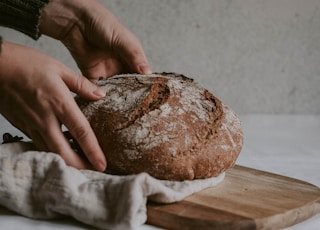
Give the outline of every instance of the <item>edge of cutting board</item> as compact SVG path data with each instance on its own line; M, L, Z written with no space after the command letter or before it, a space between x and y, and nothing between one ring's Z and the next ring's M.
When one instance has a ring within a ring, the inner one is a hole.
M216 187L206 189L190 196L179 202L171 204L164 204L148 203L147 208L147 224L170 229L276 229L288 227L301 222L315 215L320 212L320 188L312 184L296 179L276 174L237 165L227 171L224 181Z

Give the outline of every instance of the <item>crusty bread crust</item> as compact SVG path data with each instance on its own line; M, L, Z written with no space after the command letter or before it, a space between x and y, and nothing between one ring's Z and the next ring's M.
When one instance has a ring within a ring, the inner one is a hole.
M97 82L106 92L106 98L93 102L88 102L78 98L77 102L90 123L107 158L108 164L107 172L117 174L133 174L141 172L146 172L159 179L174 180L188 180L213 177L233 166L241 150L243 142L243 133L240 121L233 111L205 89L191 79L174 73L160 73L162 74L142 75L135 74L119 75Z

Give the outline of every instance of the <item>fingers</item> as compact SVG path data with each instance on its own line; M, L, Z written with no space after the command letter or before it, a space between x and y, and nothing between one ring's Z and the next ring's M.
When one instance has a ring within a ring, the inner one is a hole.
M97 82L98 80L107 78L115 75L121 73L127 73L131 71L129 69L124 67L120 62L114 59L105 57L107 58L104 58L95 65L88 68L87 67L83 68L80 68L84 76L92 82Z
M5 84L0 84L0 89L1 103L0 111L11 123L24 132L34 141L36 146L43 150L58 153L65 160L67 164L79 168L86 168L90 167L72 150L68 141L64 136L61 130L61 124L64 124L70 131L82 148L85 154L94 167L100 171L104 171L106 164L106 159L90 126L89 123L80 110L67 87L83 96L93 100L101 98L102 93L98 87L83 77L77 74L67 67L51 58L32 49L13 45L4 51L11 51L1 53L3 62L0 62L6 82ZM9 66L6 62L11 60L15 60Z
M67 165L74 167L78 169L87 169L91 166L83 160L77 153L72 150L69 143L61 131L60 125L55 122L51 119L53 121L48 121L48 124L50 124L49 128L39 132L39 130L33 130L29 131L31 137L33 142L38 149L44 151L48 151L53 152L59 154L63 158Z
M100 147L95 135L88 121L80 110L70 93L69 88L80 95L89 99L95 100L100 98L104 95L103 90L85 78L79 75L67 68L63 68L61 78L60 80L56 79L57 83L54 93L51 97L46 97L38 108L35 108L34 111L42 111L42 116L34 120L39 120L36 126L38 130L29 132L30 135L42 149L57 153L65 160L68 165L75 167L79 169L90 168L90 165L86 164L77 153L73 151L68 140L66 139L61 130L61 124L65 125L80 146L89 161L96 170L101 171L105 171L106 167L106 158ZM48 125L45 128L43 124Z
M64 104L57 103L57 107L53 108L54 113L49 113L45 114L45 118L41 122L41 124L47 124L47 128L42 125L38 125L38 130L32 130L28 132L35 144L43 150L54 152L60 155L65 161L69 165L80 169L91 168L90 165L86 164L81 158L71 147L69 142L62 133L61 124L64 124L68 129L71 134L79 144L82 150L94 168L99 171L105 171L107 163L106 164L106 159L92 130L88 121L80 110L73 99L71 95L67 95L70 97L62 96Z
M99 171L104 171L106 168L107 162L104 154L100 147L96 137L88 121L77 105L72 97L69 95L67 95L71 97L67 99L68 103L64 103L62 107L57 109L58 118L60 122L66 126L71 134L76 140L79 144L82 150L92 165ZM62 76L62 79L65 83L67 87L74 92L84 97L94 99L99 99L105 95L104 91L99 87L94 84L84 77L78 75L72 72L68 72ZM65 96L65 100L68 98Z
M58 154L65 160L66 164L74 167L80 169L92 169L92 166L79 157L78 154L73 151L69 143L66 139L61 131L61 127L60 123L54 113L52 109L43 109L47 106L43 106L36 101L32 104L24 103L23 99L19 97L15 99L17 102L13 108L8 108L3 115L13 124L19 129L25 133L32 141L38 150L42 151L53 152ZM24 113L23 117L20 116Z
M140 43L136 37L129 31L125 28L123 34L119 34L119 51L120 59L124 61L129 67L132 71L137 73L144 74L151 74L152 72L147 60L146 56Z
M105 92L101 88L94 84L86 78L82 76L79 75L71 70L67 71L64 75L63 73L62 79L69 89L73 92L84 98L91 100L98 100L105 96Z
M68 129L71 134L76 140L92 165L99 171L105 171L107 164L106 159L104 154L100 147L95 135L91 128L91 127L88 121L75 103L73 103L66 107L63 114L61 114L59 118Z
M90 45L98 45L103 50L107 53L111 52L113 57L122 64L123 68L129 67L128 72L131 72L143 74L151 74L152 72L141 44L135 35L128 30L125 26L121 24L118 20L108 9L104 7L97 3L96 7L100 9L95 15L91 14L92 20L96 23L90 24L91 28L92 34L86 34L90 36L89 42L94 42Z

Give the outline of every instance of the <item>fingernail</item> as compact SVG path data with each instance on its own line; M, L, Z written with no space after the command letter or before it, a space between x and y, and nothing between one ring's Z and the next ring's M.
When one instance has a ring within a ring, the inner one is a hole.
M95 167L98 171L103 172L106 170L106 164L105 163L101 161L97 161L96 163L95 161Z
M152 72L149 66L150 65L144 64L140 64L138 67L139 72L142 74L152 74Z
M101 88L100 87L94 91L93 94L98 97L101 98L105 96L106 95L105 91Z

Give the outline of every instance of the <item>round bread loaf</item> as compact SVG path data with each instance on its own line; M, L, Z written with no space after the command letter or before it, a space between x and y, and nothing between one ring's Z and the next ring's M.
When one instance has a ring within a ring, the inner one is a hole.
M98 82L99 86L103 87L107 95L99 101L91 102L76 98L80 108L89 121L106 156L108 164L107 172L115 174L131 174L146 172L158 179L175 180L188 180L213 177L233 166L241 150L243 141L243 134L240 121L233 111L205 89L191 79L184 76L172 73L162 73L158 74L144 75L134 74L118 75Z

